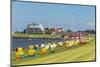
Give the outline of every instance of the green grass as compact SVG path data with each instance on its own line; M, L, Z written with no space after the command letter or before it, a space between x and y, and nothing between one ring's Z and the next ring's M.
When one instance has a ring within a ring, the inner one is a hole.
M68 49L63 47L62 49L62 47L58 47L55 52L56 53L49 53L46 55L40 55L39 52L41 50L38 50L35 58L32 58L28 59L30 58L25 58L24 61L17 61L13 60L15 59L13 55L12 58L12 64L15 65L20 65L35 64L40 64L51 63L55 63L68 62L72 62L87 61L91 61L96 60L95 57L95 37L92 41L82 46L75 47ZM14 54L13 52L12 55Z
M12 37L19 37L26 38L24 37L28 38L26 37L31 38L50 38L52 36L49 34L28 34L16 33L12 33ZM61 36L62 35L59 34L55 35L56 38L60 38Z

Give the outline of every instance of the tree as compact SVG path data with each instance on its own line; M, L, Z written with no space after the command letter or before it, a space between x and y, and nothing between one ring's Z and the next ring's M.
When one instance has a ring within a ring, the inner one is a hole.
M69 29L68 31L67 29L67 32L71 32L73 31Z
M55 28L50 28L52 29L48 29L46 32L46 34L51 34L54 30L55 32Z
M94 30L87 30L83 31L91 34L95 34L97 32Z

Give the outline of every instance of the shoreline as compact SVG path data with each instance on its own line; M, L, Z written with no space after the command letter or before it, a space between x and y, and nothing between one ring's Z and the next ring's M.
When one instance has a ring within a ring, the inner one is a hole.
M50 37L52 38L48 37L13 37L13 36L11 37L15 39L16 38L27 39L70 39L68 38L64 38L56 37L54 38Z

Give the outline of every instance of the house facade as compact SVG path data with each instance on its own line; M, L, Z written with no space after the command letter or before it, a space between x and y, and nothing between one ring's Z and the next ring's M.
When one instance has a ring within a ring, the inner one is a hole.
M39 24L31 23L33 24L28 24L26 29L26 33L31 34L41 34L45 33L44 26L40 24Z

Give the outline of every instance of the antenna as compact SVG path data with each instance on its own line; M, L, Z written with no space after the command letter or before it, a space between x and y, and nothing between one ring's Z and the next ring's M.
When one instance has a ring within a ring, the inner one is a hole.
M72 13L71 21L72 19L71 24L70 28L71 26L71 30L73 30L72 25L74 21L74 13Z
M71 15L71 17L70 28L71 32L73 30L72 25L74 21L74 16L73 18L74 14L73 12Z
M49 23L49 27L50 29L50 25Z

